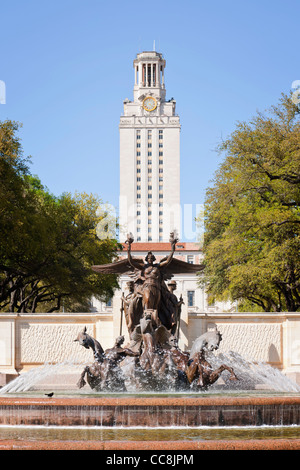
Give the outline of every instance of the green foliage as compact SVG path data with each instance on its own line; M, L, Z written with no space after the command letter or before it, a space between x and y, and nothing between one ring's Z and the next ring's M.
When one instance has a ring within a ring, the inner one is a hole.
M239 300L240 304L249 308L254 305L266 311L300 311L300 129L299 110L289 97L283 95L278 106L272 108L267 116L260 113L249 123L238 123L235 131L220 147L220 152L226 152L226 157L216 174L213 186L207 190L204 217L205 229L204 248L206 269L203 281L208 287L208 292L219 299Z
M102 264L111 262L116 255L118 244L116 240L109 239L101 240L97 237L96 229L103 216L98 215L102 202L97 196L84 194L64 194L59 197L53 196L42 184L38 177L30 175L28 167L29 160L23 158L21 145L16 135L19 125L8 121L0 124L0 176L1 180L0 197L0 310L23 312L50 311L60 310L63 301L65 311L82 311L88 309L91 296L104 300L112 296L117 284L116 276L101 276L91 270L92 264Z

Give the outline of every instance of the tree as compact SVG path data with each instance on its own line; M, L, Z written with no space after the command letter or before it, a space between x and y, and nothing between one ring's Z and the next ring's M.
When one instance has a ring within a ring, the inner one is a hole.
M218 299L238 300L240 304L254 305L265 311L300 311L300 305L300 114L299 109L288 96L282 95L279 104L271 108L266 115L259 113L248 123L238 123L236 129L228 139L220 145L219 151L227 155L216 173L213 186L207 190L204 213L205 234L204 239L205 275L202 281L207 287L208 293Z
M19 312L53 311L60 310L63 300L65 310L76 311L88 308L92 295L102 300L112 296L117 284L116 276L99 276L91 270L91 265L112 262L119 246L116 240L108 238L100 240L97 236L96 229L103 216L99 210L102 204L98 196L83 194L64 194L59 197L53 196L42 184L40 180L29 173L28 160L23 158L21 145L16 135L19 125L8 121L0 124L0 177L2 183L0 193L0 309Z

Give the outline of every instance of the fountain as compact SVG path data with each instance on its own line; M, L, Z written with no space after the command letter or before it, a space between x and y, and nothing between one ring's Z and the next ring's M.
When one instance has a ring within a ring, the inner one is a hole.
M299 430L300 420L300 387L267 364L248 361L235 352L216 355L222 336L216 327L197 338L189 352L180 350L178 343L178 330L182 300L177 298L164 282L175 273L202 270L202 265L191 265L173 257L177 240L172 232L170 240L171 251L168 257L156 264L154 255L149 251L145 261L131 257L132 234L128 235L128 258L115 263L92 267L97 273L129 273L132 277L130 295L123 299L124 312L130 341L123 348L124 336L118 337L112 348L104 350L99 342L87 333L86 327L74 339L79 345L92 351L94 360L92 364L82 364L80 375L77 363L47 364L22 375L1 389L0 406L0 425L8 437L3 445L6 449L11 447L11 426L24 426L28 429L39 428L41 435L61 435L63 428L68 437L70 429L78 429L72 445L78 448L117 449L187 449L212 448L212 441L220 439L216 448L235 448L261 448L274 448L300 448ZM39 387L39 383L45 383L51 375L64 375L66 369L78 373L77 389L64 391L60 389L54 390L54 396L45 398L45 389ZM33 448L69 448L66 439L59 437L56 443L49 444L49 437L33 444L21 439L18 445ZM228 431L222 438L203 437L209 431L216 436L211 430ZM253 440L254 430L265 428L264 436ZM279 439L270 441L274 429L281 430ZM87 438L85 432L95 431L94 438ZM249 430L247 439L237 432ZM95 436L100 429L102 433L100 443ZM135 430L140 430L139 437L142 441L137 442ZM110 441L112 430L118 437ZM165 436L162 441L159 432L162 428ZM284 426L287 434L283 433Z

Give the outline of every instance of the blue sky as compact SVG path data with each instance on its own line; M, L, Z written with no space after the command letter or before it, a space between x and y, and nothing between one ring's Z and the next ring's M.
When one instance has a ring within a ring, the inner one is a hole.
M168 99L174 96L181 121L181 204L204 203L205 192L221 160L214 148L233 131L237 121L249 120L258 110L262 111L278 102L282 92L289 93L293 81L300 79L299 51L299 35L300 1L286 0L216 0L212 2L197 0L126 1L78 0L15 0L11 2L0 0L0 42L1 46L0 77L6 84L6 104L0 105L0 120L12 119L23 123L21 134L25 155L32 155L31 173L38 175L52 193L83 191L97 194L105 201L117 206L119 194L119 120L125 98L132 98L134 80L133 61L138 51L151 50L155 39L156 50L163 53L167 62L165 76Z

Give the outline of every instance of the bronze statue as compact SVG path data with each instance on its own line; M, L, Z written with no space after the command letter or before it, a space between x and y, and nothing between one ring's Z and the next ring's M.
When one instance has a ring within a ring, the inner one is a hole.
M168 284L168 290L169 292L166 297L167 297L169 303L170 309L171 310L173 310L174 322L173 327L172 325L171 333L174 334L177 330L177 337L179 337L180 324L181 308L181 307L184 303L183 299L181 294L179 301L178 301L177 297L174 293L177 287L176 281L175 280L171 280Z
M92 348L94 355L94 363L83 370L78 385L79 389L85 385L85 375L91 388L98 390L126 391L126 384L133 384L136 390L182 390L194 388L205 389L216 381L224 370L230 371L230 380L237 380L233 369L223 364L214 371L205 356L206 352L218 349L222 336L216 328L201 335L194 343L190 352L179 350L178 337L181 307L183 303L182 297L178 300L175 294L176 281L169 282L175 274L197 272L203 270L203 265L189 264L174 257L177 240L173 232L170 236L171 250L168 256L156 263L156 257L149 251L144 260L132 257L131 250L133 236L129 233L126 243L128 245L127 258L107 265L93 266L94 271L105 274L129 274L132 280L128 283L129 295L122 294L122 300L130 341L123 349L124 336L118 336L113 347L104 351L99 342L88 335L85 328L76 339L84 348Z
M202 350L205 349L208 351L218 350L221 339L222 341L222 336L220 332L218 330L216 326L214 329L205 333L197 338L194 342L191 349L190 353L191 357Z
M79 341L80 345L81 345L87 349L91 348L93 351L95 360L100 361L102 361L104 351L102 347L98 341L89 335L87 333L87 329L88 328L84 327L83 331L79 333L77 337L74 341L75 342Z
M238 380L232 368L228 366L223 364L214 371L211 365L206 359L204 350L199 351L189 361L185 371L189 384L193 385L193 383L197 378L196 386L200 389L207 389L207 387L214 384L218 379L223 371L227 370L230 374L230 380Z
M151 314L147 314L145 319L141 320L142 344L142 349L139 361L140 365L144 371L151 371L151 376L154 378L161 378L163 381L168 374L170 380L173 373L175 373L176 367L171 355L169 353L169 339L170 335L165 326L161 325L155 329L153 327Z
M140 284L136 283L133 281L128 281L127 285L129 289L129 294L125 297L122 292L122 300L125 314L125 318L129 334L131 335L135 327L139 322L143 314L143 309L141 299L142 299L142 295L140 291Z
M89 335L86 334L86 326L81 334L80 332L75 341L79 341L80 344L86 348L90 348L93 349L95 361L91 366L86 366L83 371L77 384L80 389L86 384L84 378L86 375L87 381L92 389L102 390L125 391L124 377L122 375L122 371L119 366L120 363L126 356L135 357L139 356L139 353L126 348L121 347L124 341L124 336L120 336L116 339L114 347L104 351L100 343Z
M134 287L131 287L132 293L136 292L135 302L131 305L128 300L123 297L124 306L129 309L127 316L130 335L138 324L141 317L146 311L151 311L153 318L153 324L157 326L162 324L169 330L175 331L178 321L178 314L172 298L172 294L168 288L166 282L172 279L174 274L187 273L195 273L203 270L204 266L201 264L191 264L175 258L174 255L178 241L173 232L170 235L171 251L169 255L159 262L155 264L156 258L151 251L146 255L145 260L133 257L131 253L131 246L133 242L133 238L132 234L128 234L127 239L125 243L128 245L127 258L105 265L92 266L92 269L96 272L106 274L128 274L133 278Z
M224 364L220 365L215 371L205 356L207 350L204 346L192 355L188 352L180 351L177 338L169 333L166 328L162 325L155 329L153 328L151 315L147 314L141 321L141 346L137 352L129 348L120 347L124 341L123 336L117 338L114 347L107 350L96 359L92 365L84 368L77 385L81 389L85 384L85 375L89 386L97 391L127 391L125 382L134 384L134 390L187 390L191 389L204 390L215 383L223 371L229 371L231 381L238 380L232 368ZM94 343L89 341L91 349ZM82 346L87 347L84 343L80 342ZM207 331L206 335L212 333Z

